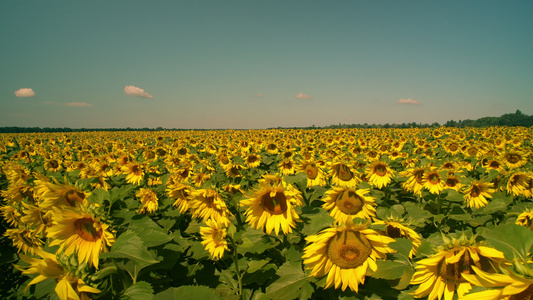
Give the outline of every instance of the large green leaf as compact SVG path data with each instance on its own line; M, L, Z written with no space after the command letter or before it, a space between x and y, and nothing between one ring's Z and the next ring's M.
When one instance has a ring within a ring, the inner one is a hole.
M402 263L397 261L389 261L377 260L376 263L378 268L376 272L371 276L373 277L383 279L397 279L401 277L407 267L406 263Z
M332 226L334 222L334 218L330 216L328 212L322 208L303 207L302 212L301 219L305 222L301 233L306 236L317 234L321 229Z
M148 247L153 247L161 245L166 243L172 240L172 236L168 235L159 225L146 216L142 216L139 218L133 218L128 227L133 231L143 240L144 244Z
M131 260L136 265L141 269L147 266L158 263L157 256L152 252L148 250L139 236L135 232L128 230L119 236L116 241L113 245L110 252L100 254L100 258L122 258Z
M533 246L533 232L526 227L514 224L505 224L492 229L485 232L484 237L492 245L497 249L503 252L506 258L510 260L516 259L520 259L525 262Z
M121 299L142 300L152 300L153 298L153 290L151 285L147 282L143 281L140 281L132 285L125 290Z
M300 264L294 264L287 262L281 266L277 272L277 275L281 277L275 281L266 288L266 295L271 299L307 299L311 296L308 291L310 286L312 288L305 275Z

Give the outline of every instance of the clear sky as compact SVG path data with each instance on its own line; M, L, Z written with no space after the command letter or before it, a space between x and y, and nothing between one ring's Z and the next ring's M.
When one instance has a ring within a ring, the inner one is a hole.
M513 113L519 108L525 114L533 115L533 1L408 1L391 1L233 0L141 1L136 0L88 1L24 1L6 0L0 2L0 126L95 128L124 127L141 128L258 128L363 123L375 124L412 122L427 123L469 119Z

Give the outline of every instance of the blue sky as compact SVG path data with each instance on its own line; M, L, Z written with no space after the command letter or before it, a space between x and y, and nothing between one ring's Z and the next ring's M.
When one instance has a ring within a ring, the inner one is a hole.
M141 128L257 128L363 123L375 124L412 122L428 123L496 116L521 110L524 114L533 114L533 1L321 1L279 0L257 1L8 1L0 2L0 126L95 128L124 127Z

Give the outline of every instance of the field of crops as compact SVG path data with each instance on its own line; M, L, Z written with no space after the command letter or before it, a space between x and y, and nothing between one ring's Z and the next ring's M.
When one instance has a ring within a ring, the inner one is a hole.
M530 252L533 245L533 182L532 129L521 127L459 128L385 129L107 132L11 134L0 135L0 166L1 212L3 219L2 278L13 278L3 298L86 299L413 299L533 299L533 266Z

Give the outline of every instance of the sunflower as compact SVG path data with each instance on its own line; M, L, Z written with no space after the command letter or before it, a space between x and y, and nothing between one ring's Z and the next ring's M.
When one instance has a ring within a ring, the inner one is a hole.
M237 193L244 194L244 192L240 184L229 184L224 186L223 187L224 191L228 192L229 193L233 196L237 194Z
M349 219L357 218L366 219L370 219L376 216L375 199L368 195L370 189L361 189L357 190L349 188L333 187L333 189L326 192L323 200L325 203L321 206L327 210L332 217L341 225L345 223Z
M142 206L139 212L140 213L146 213L144 212L152 213L158 210L158 199L156 193L150 189L145 188L141 188L140 190L136 192L136 196L141 199Z
M474 265L494 274L497 270L493 267L504 260L503 252L475 243L473 238L468 240L464 236L458 240L454 238L438 251L438 253L417 262L416 271L411 280L411 284L420 286L412 293L417 298L428 297L428 300L440 299L444 297L445 300L452 300L456 291L460 298L467 292L472 289L473 285L464 278L462 274L472 274Z
M127 173L126 181L131 184L140 185L140 181L142 180L144 176L144 172L142 167L140 164L136 163L128 163L128 164L122 167L121 169L126 175Z
M399 238L405 238L409 239L412 243L412 248L409 254L410 259L415 255L416 255L417 251L421 244L421 238L419 234L411 228L402 220L391 218L386 220L380 220L376 221L371 225L385 225L384 235L385 235L394 239Z
M513 174L512 174L509 179L507 183L506 189L508 194L512 193L515 196L524 195L525 190L529 189L529 184L528 180L530 179L528 175L525 173L521 172L517 172Z
M495 159L487 159L489 160L484 160L482 164L483 166L486 170L486 172L490 172L490 170L495 170L501 173L504 171L505 171L504 164L502 164L499 160Z
M248 198L241 200L240 207L248 207L244 214L249 225L256 229L263 229L269 235L273 230L278 236L280 229L286 234L291 233L292 229L296 227L295 221L299 221L298 213L294 210L294 206L301 204L302 200L300 192L293 188L288 188L289 186L280 181L276 182L278 183L261 181L258 187Z
M487 198L492 198L491 194L496 191L492 188L494 183L489 183L481 181L474 180L471 184L467 189L463 191L464 195L464 198L467 203L467 207L473 207L478 208L485 207L488 203Z
M203 241L201 243L210 254L214 260L218 260L224 256L224 250L229 250L226 239L226 229L214 220L210 219L206 221L207 227L200 227L200 233Z
M475 266L472 266L474 274L463 274L463 278L472 284L478 286L482 286L488 288L497 288L468 294L461 298L461 300L477 300L475 299L492 300L506 299L515 300L529 300L533 299L533 279L518 274L508 270L503 270L503 274L495 274L486 272ZM531 273L532 270L527 270Z
M332 185L335 185L341 187L352 188L356 188L357 184L362 181L357 177L358 173L354 168L349 166L347 163L340 161L336 161L331 164L331 168L330 173Z
M212 219L223 226L227 227L230 223L230 219L229 219L232 215L228 209L224 200L219 194L218 192L211 188L203 189L196 190L191 192L191 199L189 203L192 214L194 218L202 218L205 223L208 219Z
M249 153L246 157L245 160L245 164L246 164L248 168L254 168L258 167L261 163L261 156L253 153Z
M459 177L454 174L455 173L449 172L447 175L445 182L445 188L448 189L452 189L458 192L462 189L463 185L459 179Z
M225 170L226 172L226 176L234 178L240 177L244 176L240 172L246 168L240 164L230 163L228 167L227 165Z
M527 209L527 210L518 215L517 219L515 223L519 225L527 227L531 230L533 231L533 210L529 209Z
M11 229L7 229L3 235L11 239L12 243L18 250L18 252L34 254L39 250L43 248L44 244L36 230L33 230L25 228L15 228Z
M300 162L298 169L301 172L305 172L307 177L307 187L318 186L326 186L327 182L326 181L326 174L324 170L320 167L318 163L312 160L304 160Z
M528 172L527 174L528 178L526 182L527 184L527 188L523 191L523 195L527 198L531 198L533 194L533 174L532 172Z
M278 165L279 172L284 176L286 176L291 175L295 173L295 165L293 161L289 159L283 159Z
M366 274L369 268L373 271L377 271L376 259L386 259L386 254L395 251L387 246L395 239L381 235L374 230L366 228L366 225L354 225L352 221L350 225L328 228L315 235L306 237L308 244L304 249L303 262L306 266L305 268L311 270L310 276L317 277L321 277L327 275L326 283L324 288L334 286L336 289L340 287L343 291L348 287L353 291L358 292L359 284L364 284Z
M9 225L14 227L23 225L23 221L21 220L22 216L21 212L18 209L11 205L4 205L0 207L0 210L3 218Z
M509 169L519 168L520 167L524 166L527 162L527 156L521 151L516 149L512 149L502 154L501 158L500 158Z
M58 172L62 170L63 168L61 164L62 163L61 160L53 158L49 159L45 159L44 166L45 170L49 171L50 172Z
M79 263L85 262L98 268L99 254L107 251L107 246L111 246L115 242L115 237L107 230L109 226L101 222L99 218L96 218L90 214L86 213L78 213L70 209L62 209L54 208L53 215L53 223L47 230L47 237L52 239L50 246L60 245L59 251L63 251L68 256L76 252Z
M24 291L25 292L29 286L39 283L47 279L54 279L56 282L55 292L60 300L70 300L89 299L87 293L100 293L100 290L97 289L85 284L83 280L76 277L71 273L65 270L57 260L56 255L40 250L36 254L41 258L34 258L24 255L19 255L22 261L27 262L28 266L13 265L25 275L39 274L29 282Z
M36 198L40 200L39 207L43 210L47 211L53 209L54 207L67 206L74 207L85 206L89 205L86 199L88 195L78 187L70 184L65 180L64 185L55 180L55 183L49 182L43 178L35 181L36 185L34 188Z
M423 187L427 189L431 194L439 194L444 190L445 186L445 182L443 179L443 177L437 170L433 169L434 170L429 170L424 173L423 178Z
M391 181L394 175L394 171L389 167L387 163L379 161L375 161L367 166L365 170L366 177L368 178L368 182L374 187L381 188L387 186Z

